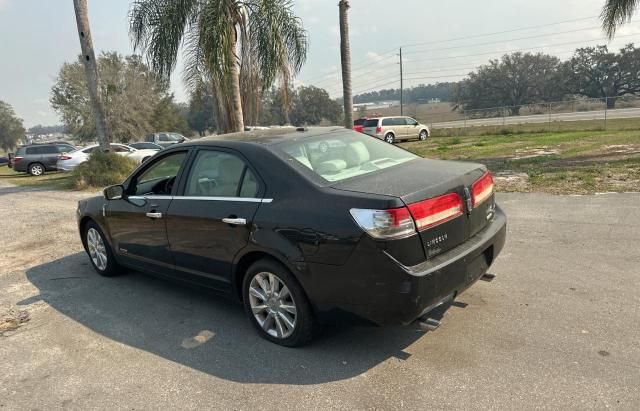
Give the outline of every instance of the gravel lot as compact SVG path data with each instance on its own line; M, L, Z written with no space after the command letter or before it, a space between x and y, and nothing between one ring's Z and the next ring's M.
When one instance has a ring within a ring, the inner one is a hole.
M17 330L0 332L0 409L173 409L315 409L330 408L353 409L586 408L640 409L640 195L556 196L541 194L504 194L497 197L510 218L507 245L490 272L498 276L492 283L477 283L445 314L442 327L426 334L410 328L331 328L313 344L302 349L286 349L267 343L255 334L239 306L201 292L135 273L111 279L97 277L81 249L74 220L75 202L86 194L17 188L0 183L0 325Z

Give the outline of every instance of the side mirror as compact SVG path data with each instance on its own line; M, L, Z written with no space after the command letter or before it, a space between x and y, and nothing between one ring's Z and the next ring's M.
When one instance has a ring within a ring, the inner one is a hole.
M116 200L124 198L124 196L125 190L123 185L114 185L108 187L103 190L103 194L106 200Z

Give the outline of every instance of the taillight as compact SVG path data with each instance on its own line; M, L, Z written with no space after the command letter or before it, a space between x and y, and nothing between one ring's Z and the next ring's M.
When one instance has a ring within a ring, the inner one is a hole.
M382 132L382 128L381 126L377 126L376 129L376 134L381 134Z
M351 209L350 213L358 225L371 236L378 239L388 239L406 236L416 232L414 222L407 207L384 210L358 209Z
M489 198L493 193L494 185L491 173L488 170L485 174L473 183L471 187L472 203L473 207L483 202Z
M59 160L70 160L73 158L67 155L60 155L59 158Z
M13 160L12 158L14 164L22 160L22 157L16 156L17 157L13 157Z
M423 230L438 225L455 218L463 214L463 207L462 200L457 193L452 193L410 204L408 208L415 221L418 230Z

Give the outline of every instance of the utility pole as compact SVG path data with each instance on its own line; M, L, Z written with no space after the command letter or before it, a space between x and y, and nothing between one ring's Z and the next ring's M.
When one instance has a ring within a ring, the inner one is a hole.
M399 50L400 68L400 114L402 117L403 113L403 107L404 103L403 94L403 63L402 52L402 48L401 46Z

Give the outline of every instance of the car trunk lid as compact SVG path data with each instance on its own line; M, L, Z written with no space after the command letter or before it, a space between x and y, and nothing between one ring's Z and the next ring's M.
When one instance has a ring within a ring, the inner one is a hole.
M370 193L398 197L407 206L455 192L462 201L463 214L443 223L418 231L427 257L432 257L455 247L482 230L491 220L494 202L493 195L475 207L471 206L471 189L473 184L486 173L486 168L480 164L424 159L417 159L407 163L333 184L332 188L340 190L364 193Z

